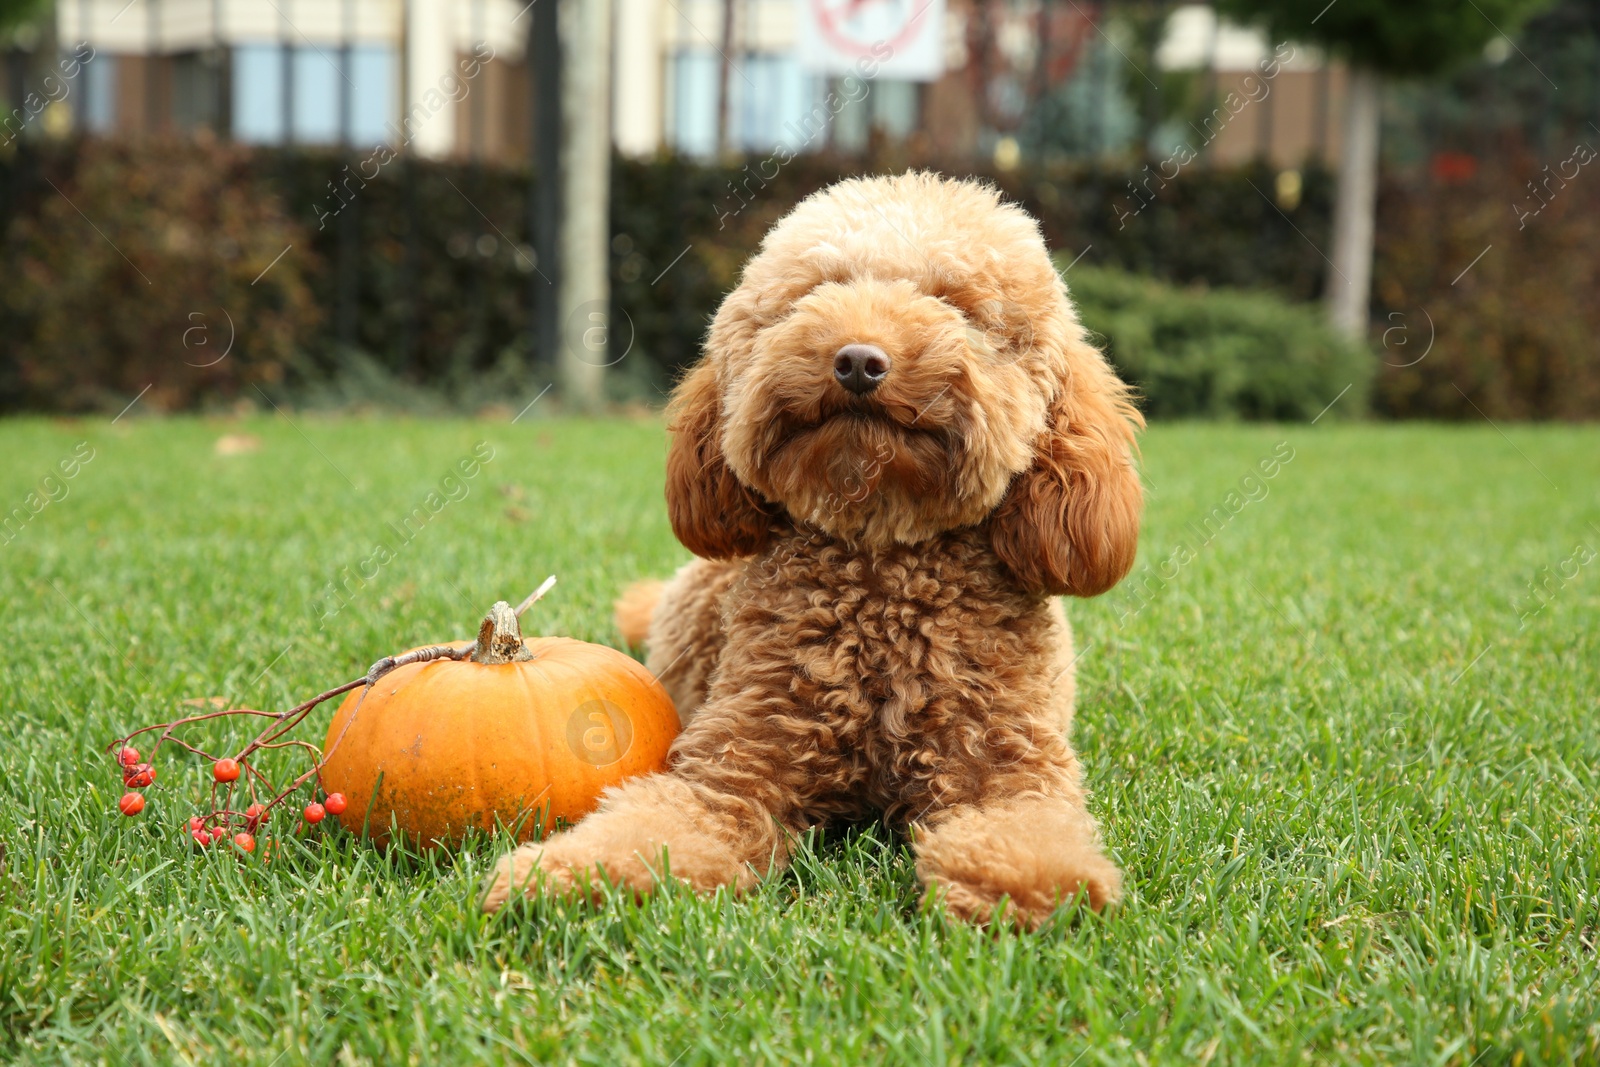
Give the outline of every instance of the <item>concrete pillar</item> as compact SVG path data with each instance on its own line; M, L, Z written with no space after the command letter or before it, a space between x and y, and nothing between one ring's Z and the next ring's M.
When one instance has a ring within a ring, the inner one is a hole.
M615 98L613 110L615 144L619 152L632 157L650 157L660 148L663 101L662 45L660 20L661 0L618 0L615 39Z
M409 150L422 157L443 158L450 155L455 145L455 103L449 98L457 75L456 37L453 17L454 0L406 0L406 98L402 103L400 138Z

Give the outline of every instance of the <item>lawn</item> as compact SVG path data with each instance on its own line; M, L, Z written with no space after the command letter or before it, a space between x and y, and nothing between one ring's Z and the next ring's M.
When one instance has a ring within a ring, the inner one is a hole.
M909 852L881 827L832 832L813 841L794 871L741 900L665 894L641 904L541 907L485 920L472 906L482 875L503 842L480 840L453 857L381 854L337 833L285 845L272 864L191 850L179 827L201 793L202 767L167 755L144 816L122 819L101 745L210 695L279 708L357 674L382 653L468 633L492 599L518 599L550 572L561 579L528 628L615 643L608 603L624 582L680 563L660 498L664 440L659 423L360 419L118 421L0 423L0 507L11 511L84 441L93 454L0 549L3 746L0 780L0 1059L36 1062L321 1064L326 1062L849 1063L1441 1062L1521 1065L1600 1059L1600 707L1600 429L1420 426L1156 427L1144 439L1150 502L1136 583L1070 609L1084 652L1077 737L1111 850L1127 871L1128 901L1111 917L1063 915L1037 935L972 930L919 907ZM402 551L333 610L326 591L482 441L494 457ZM259 451L216 455L223 433L259 436ZM318 741L332 706L308 723ZM1275 477L1249 476L1275 455Z

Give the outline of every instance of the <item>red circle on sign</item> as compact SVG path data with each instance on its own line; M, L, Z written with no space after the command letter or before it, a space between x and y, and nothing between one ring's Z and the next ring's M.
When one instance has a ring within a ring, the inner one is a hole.
M861 42L846 35L843 22L856 14L859 9L877 4L897 3L897 0L835 0L833 11L829 7L829 0L812 0L812 6L820 29L831 45L841 51L858 55L877 54L872 50L876 45L887 44L891 54L911 40L922 29L922 19L933 0L923 0L921 7L914 11L895 37L889 40L881 39L870 42Z

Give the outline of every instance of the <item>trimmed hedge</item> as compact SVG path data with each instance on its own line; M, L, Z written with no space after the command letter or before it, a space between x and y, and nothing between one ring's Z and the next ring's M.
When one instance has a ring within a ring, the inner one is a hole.
M150 402L169 411L260 400L257 388L306 402L472 407L538 392L551 373L528 349L530 292L539 281L528 248L529 170L401 159L380 166L333 151L261 149L194 141L102 142L29 143L0 164L0 276L16 279L0 302L0 333L17 341L0 353L0 410L114 410L151 380ZM886 157L867 161L811 155L723 168L669 156L650 161L617 160L612 185L613 339L633 350L607 377L615 396L656 400L696 357L711 315L768 228L798 200L846 175L900 170L919 161ZM1307 263L1294 225L1314 234L1325 228L1327 182L1314 175L1292 225L1255 191L1271 186L1271 173L1253 169L1188 173L1135 217L1119 221L1128 175L1085 167L1001 173L945 166L944 171L990 179L1038 217L1054 246L1093 247L1088 261L1164 269L1166 276L1243 285L1278 283L1289 296L1309 296L1317 287L1317 264ZM183 346L194 313L237 321L241 348L211 368ZM71 198L116 245L102 241L56 190ZM248 284L273 256L292 244L259 285ZM146 286L118 250L158 283ZM194 231L200 241L168 239ZM233 205L256 212L251 223Z
M26 207L9 220L0 254L0 410L116 411L147 387L146 402L157 409L179 410L243 398L261 404L256 388L280 383L318 333L323 317L306 258L281 254L290 246L305 248L309 239L279 198L259 186L254 154L239 146L194 140L170 151L154 152L123 144L99 142L61 158L49 171L8 175L0 190ZM41 185L44 195L29 195L28 185Z
M1330 412L1349 417L1364 413L1375 364L1371 351L1333 335L1315 305L1294 305L1270 293L1225 289L1180 288L1117 270L1078 265L1066 275L1083 324L1099 335L1107 355L1124 378L1139 389L1145 414L1153 418L1234 418L1252 420L1304 421L1314 418L1338 397L1342 399Z
M372 170L362 156L184 141L113 143L26 141L0 159L0 412L116 410L148 383L150 404L172 410L260 401L260 387L279 400L466 408L530 399L552 376L527 346L533 271L526 219L532 174L528 170L400 159ZM1306 417L1333 365L1311 305L1289 318L1259 309L1320 294L1332 187L1328 174L1308 169L1299 204L1279 210L1269 199L1275 177L1266 167L1188 168L1127 218L1129 170L1115 166L1059 166L1000 173L885 153L865 161L815 155L713 167L674 157L615 163L612 187L613 340L633 347L607 377L614 396L656 401L698 353L710 316L766 230L800 198L845 175L927 166L989 179L1040 220L1050 247L1086 253L1071 273L1085 303L1093 304L1091 267L1128 269L1171 283L1269 291L1282 300L1195 294L1107 282L1108 333L1132 376L1142 377L1151 414ZM1370 403L1378 414L1412 417L1600 417L1600 300L1600 183L1580 176L1523 228L1510 206L1541 167L1571 155L1565 145L1547 160L1508 152L1472 177L1389 172L1380 191L1372 341L1382 352ZM223 314L236 322L239 341L226 360L204 367L222 336ZM259 271L291 243L293 248L257 283ZM1285 336L1295 344L1274 358L1268 350Z
M1391 182L1380 191L1373 306L1374 338L1381 364L1372 404L1379 414L1399 418L1580 420L1600 418L1600 227L1600 162L1592 157L1600 138L1592 134L1556 143L1543 157L1510 151L1469 178L1450 181Z

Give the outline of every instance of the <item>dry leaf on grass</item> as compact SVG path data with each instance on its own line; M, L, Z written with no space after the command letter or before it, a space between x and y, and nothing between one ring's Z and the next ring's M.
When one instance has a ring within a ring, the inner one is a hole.
M231 456L257 452L261 446L260 438L252 434L237 434L231 433L223 435L216 440L214 447L214 453L219 456Z

